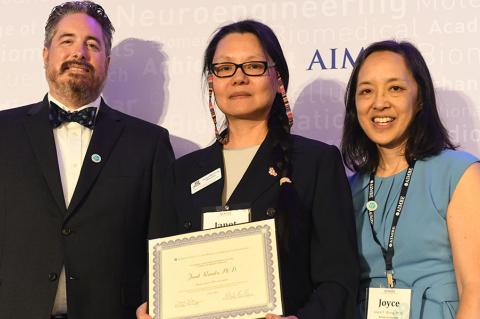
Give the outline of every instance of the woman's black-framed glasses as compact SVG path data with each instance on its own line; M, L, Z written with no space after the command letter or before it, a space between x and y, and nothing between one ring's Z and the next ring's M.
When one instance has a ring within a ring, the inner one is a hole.
M238 64L231 62L213 63L210 68L211 72L217 77L221 78L225 78L232 77L240 67L244 74L250 76L262 76L266 71L269 67L273 67L276 65L270 65L265 61L249 61L242 63Z

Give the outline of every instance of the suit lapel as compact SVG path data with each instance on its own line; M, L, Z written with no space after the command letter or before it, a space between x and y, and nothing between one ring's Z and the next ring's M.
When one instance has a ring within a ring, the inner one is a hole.
M66 211L65 201L64 199L58 164L58 162L53 131L48 119L49 109L48 99L46 95L43 101L33 106L29 112L24 124L26 130L32 146L33 151L50 190L57 205L62 213Z
M105 104L102 99L102 102L97 117L94 131L85 156L79 178L67 212L69 217L73 213L88 193L100 172L107 161L115 144L120 136L124 126L118 114ZM97 156L96 162L92 160L92 154ZM100 157L100 161L98 161L98 154Z
M272 154L274 150L272 138L269 133L266 138L255 155L242 178L227 202L227 204L241 204L246 203L251 204L263 194L267 190L274 185L279 183L279 177L271 175L269 172L271 165ZM216 169L221 167L222 175L222 179L201 190L193 196L197 206L201 208L215 206L220 206L222 202L221 198L224 186L224 178L225 176L222 150L223 146L216 141L212 146L208 147L199 162L200 170L201 173L198 178L202 177Z
M199 170L200 173L197 178L200 178L219 168L221 169L221 179L215 182L194 194L192 195L197 207L203 208L205 207L220 206L222 202L221 198L224 185L224 167L222 151L222 146L220 143L216 142L214 144L207 148L198 162ZM190 181L194 183L194 180Z
M242 178L227 202L227 204L232 203L247 203L251 204L276 182L277 184L280 178L269 173L271 166L271 159L274 146L273 143L272 138L269 133L255 155Z

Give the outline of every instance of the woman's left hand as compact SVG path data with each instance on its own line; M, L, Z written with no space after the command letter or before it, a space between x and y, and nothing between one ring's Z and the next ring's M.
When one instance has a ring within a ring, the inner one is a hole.
M267 314L265 318L266 319L299 319L295 316L292 316L284 317L273 314Z

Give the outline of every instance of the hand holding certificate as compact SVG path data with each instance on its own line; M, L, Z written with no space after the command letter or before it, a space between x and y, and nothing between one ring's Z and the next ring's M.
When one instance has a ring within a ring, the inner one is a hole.
M157 319L184 318L256 318L263 317L268 313L283 313L282 308L274 220L263 221L191 233L149 241L149 299L150 315Z

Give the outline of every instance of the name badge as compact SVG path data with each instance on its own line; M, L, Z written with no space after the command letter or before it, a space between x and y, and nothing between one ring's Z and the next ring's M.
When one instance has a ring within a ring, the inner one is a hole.
M412 294L411 289L389 288L367 288L367 300L366 319L410 319L411 296Z
M222 169L218 168L217 169L204 176L197 180L192 183L191 184L191 194L194 194L199 191L217 181L222 178L221 177L221 170Z
M203 213L202 224L203 231L204 230L236 225L250 222L251 216L250 209L237 209L235 210L227 210L211 212L207 212Z

